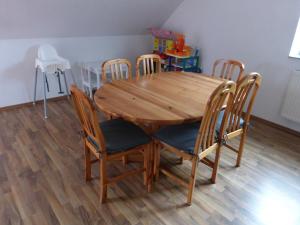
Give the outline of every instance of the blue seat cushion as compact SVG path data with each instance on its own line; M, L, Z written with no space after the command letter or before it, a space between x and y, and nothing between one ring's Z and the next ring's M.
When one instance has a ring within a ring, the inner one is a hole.
M112 154L128 150L141 145L149 143L151 139L141 128L129 122L125 121L121 119L115 119L109 120L100 123L100 127L102 131L105 141L106 146L106 150L108 154ZM100 148L91 136L86 138L98 149Z
M168 126L164 127L157 131L154 135L155 138L169 145L178 149L186 152L190 154L193 154L196 141L200 126L200 122L194 122L196 123L191 123L175 125Z
M218 118L216 126L216 131L218 134L221 128L222 122L224 115L225 111L223 110L222 110L219 115ZM244 121L241 117L239 123L240 124L240 128L244 125ZM228 117L229 120L230 116L230 114Z

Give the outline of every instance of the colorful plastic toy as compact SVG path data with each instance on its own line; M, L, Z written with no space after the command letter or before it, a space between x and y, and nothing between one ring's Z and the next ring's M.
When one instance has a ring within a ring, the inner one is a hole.
M166 39L175 40L176 36L175 38L175 33L171 31L166 30L157 28L151 28L149 29L153 36L160 39Z
M194 71L199 71L199 56L195 54L192 58L193 50L190 46L185 45L185 36L182 34L167 30L155 28L151 28L149 29L152 34L154 38L153 43L153 47L154 53L159 55L162 59L162 63L165 67L166 70L170 70L175 69L175 70Z

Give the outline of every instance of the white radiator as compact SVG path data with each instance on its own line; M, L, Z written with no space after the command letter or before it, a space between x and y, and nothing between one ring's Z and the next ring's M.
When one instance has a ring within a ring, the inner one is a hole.
M290 79L286 93L286 95L283 103L282 112L281 111L282 116L293 121L298 122L300 123L300 71L293 71L291 75Z

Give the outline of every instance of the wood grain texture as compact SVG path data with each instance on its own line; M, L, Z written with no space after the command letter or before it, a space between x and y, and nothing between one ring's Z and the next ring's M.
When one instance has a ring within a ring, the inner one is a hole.
M0 108L0 112L3 111L11 110L21 108L28 106L32 106L33 105L32 101L28 102L19 104L13 105L2 107ZM58 101L66 98L66 96L57 96L59 97L48 98L47 101ZM43 104L43 100L38 100L37 99L36 104Z
M214 79L210 77L192 73L172 72L163 72L154 76L144 76L138 80L130 81L125 81L121 80L106 84L96 91L94 98L96 105L104 112L113 116L120 117L143 124L172 124L181 123L185 121L190 121L202 119L206 104L211 94L223 81L219 79Z
M80 90L76 85L72 85L70 90L71 94L73 100L74 108L79 118L83 133L82 138L84 143L85 159L85 172L86 176L84 180L89 181L92 179L91 172L91 163L99 161L100 185L100 202L103 203L106 201L107 195L107 188L110 184L134 175L140 173L144 173L144 184L148 186L148 158L147 158L151 143L151 139L147 144L140 145L133 148L121 151L117 153L111 154L107 151L104 136L100 127L96 109L90 99L86 96L84 92ZM140 168L121 173L119 176L109 177L106 172L107 170L107 165L110 160L116 160L131 154L140 154L143 158L143 164ZM93 138L94 144L92 144L89 138ZM96 157L96 160L91 159Z
M95 179L91 182L85 184L83 144L79 135L80 127L71 104L67 100L53 102L49 102L49 112L52 116L47 120L43 119L43 109L41 103L35 107L29 106L18 109L0 112L0 225L19 224L47 225L58 224L64 225L95 224L130 224L134 225L153 224L183 224L228 225L245 224L249 225L274 224L278 221L285 221L281 224L300 225L299 217L300 197L300 138L255 121L250 126L244 152L243 163L240 168L233 168L236 155L229 150L223 149L218 176L218 183L214 185L207 183L211 172L205 165L199 164L192 206L183 208L182 204L186 198L186 188L175 184L165 177L161 175L152 193L147 193L143 184L143 179L140 175L117 183L108 189L109 198L106 204L101 205L98 198L99 188L99 179ZM179 160L166 152L161 152L161 163L174 173L185 178L191 169L191 164L184 161L181 166L176 165ZM107 172L112 176L124 170L124 166L119 163L112 162ZM92 176L99 176L98 167L93 167ZM237 146L238 140L232 140L232 145ZM138 166L127 164L129 168ZM282 213L269 213L278 211Z
M257 93L261 85L262 79L261 75L254 72L246 75L238 81L237 85L237 89L235 93L233 102L228 119L226 130L226 136L225 140L234 138L241 135L239 148L237 149L227 144L225 146L237 153L236 167L240 166L243 153L243 147L246 139L248 127L250 121L250 117ZM241 128L240 122L243 119L244 122Z
M193 154L186 152L182 149L172 146L162 140L158 139L157 140L160 144L156 146L163 146L162 148L171 152L184 159L188 158L191 161L192 165L191 173L189 177L189 182L187 183L173 174L162 168L161 170L165 175L170 177L178 183L188 188L187 202L188 206L192 204L192 199L196 178L196 170L198 166L198 162L203 160L208 161L212 164L204 163L212 168L213 168L211 179L213 184L215 183L217 174L218 164L220 156L220 151L224 130L227 123L227 118L233 102L233 98L236 88L235 82L231 81L225 81L214 90L209 99L198 131L193 152ZM218 133L218 137L215 136L216 126L220 113L223 109L223 107L226 103L227 99L227 107L223 116L223 120ZM153 164L158 168L154 170L159 172L160 165L160 161L158 161ZM213 161L209 161L206 157L211 156L213 152L215 156ZM155 151L156 155L161 155L161 148L159 147ZM160 159L160 156L155 156L156 161Z
M251 121L253 121L254 120L260 122L258 123L262 123L268 126L270 126L274 128L275 129L281 130L294 136L298 136L300 139L300 131L297 131L284 126L270 121L254 115L252 113L251 117Z

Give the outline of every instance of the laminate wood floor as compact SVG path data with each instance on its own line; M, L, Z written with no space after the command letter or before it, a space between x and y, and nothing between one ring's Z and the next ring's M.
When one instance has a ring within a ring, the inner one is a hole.
M186 188L177 185L162 175L156 184L152 193L147 193L141 176L136 176L118 183L108 188L108 200L106 204L100 206L98 195L99 191L98 170L97 163L93 167L93 175L95 179L87 184L84 180L83 149L79 133L80 127L70 103L66 100L54 102L49 102L49 118L44 121L41 103L34 107L29 106L17 109L0 112L0 224L33 224L37 225L50 224L76 225L83 224L130 224L134 225L151 224L218 224L222 225L235 224L300 225L300 138L283 132L259 123L252 123L245 147L245 154L240 168L233 167L235 156L230 150L223 148L217 184L209 184L210 169L201 163L197 172L197 181L192 206L188 207L183 204L186 200ZM168 165L175 172L184 176L190 172L191 165L187 161L182 165L176 165L176 160L171 154L163 153L162 163ZM111 164L108 170L109 174L114 175L125 168L119 161ZM137 165L129 163L128 168Z

